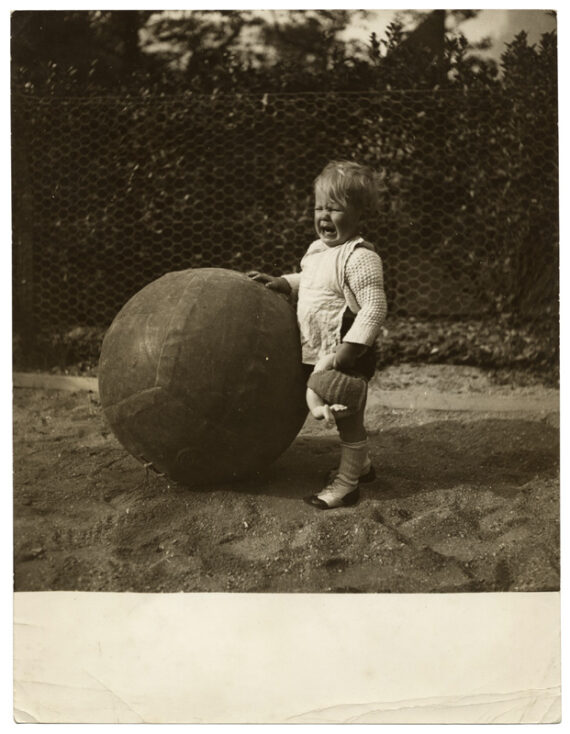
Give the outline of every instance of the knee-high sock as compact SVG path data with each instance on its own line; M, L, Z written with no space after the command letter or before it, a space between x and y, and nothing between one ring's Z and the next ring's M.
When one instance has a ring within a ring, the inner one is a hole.
M354 443L341 442L341 458L337 478L348 485L353 489L357 487L359 478L363 472L368 456L368 439Z
M354 443L341 442L341 458L338 473L332 483L323 492L327 493L327 496L332 493L335 497L340 498L353 491L358 487L358 482L368 457L368 442L367 439ZM320 492L319 497L324 494Z
M364 460L362 465L361 472L360 476L364 475L371 469L372 463L371 457L368 448L368 443L366 449ZM331 477L336 477L340 471L340 467L338 467L331 473Z

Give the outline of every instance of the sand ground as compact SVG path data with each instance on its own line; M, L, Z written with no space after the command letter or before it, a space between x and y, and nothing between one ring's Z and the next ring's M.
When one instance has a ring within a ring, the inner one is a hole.
M373 382L367 413L371 452L378 476L375 482L361 486L361 502L354 508L320 512L301 500L322 486L323 477L339 458L337 433L310 418L291 447L268 469L248 481L196 489L180 486L149 473L122 449L105 422L96 393L16 388L14 396L14 563L16 590L283 592L430 592L558 590L559 586L559 414L551 405L558 392L532 381L501 385L476 368L429 365L400 365L383 370ZM381 404L379 392L404 390L421 393L521 397L520 411L398 409ZM545 401L545 409L525 409L525 398Z

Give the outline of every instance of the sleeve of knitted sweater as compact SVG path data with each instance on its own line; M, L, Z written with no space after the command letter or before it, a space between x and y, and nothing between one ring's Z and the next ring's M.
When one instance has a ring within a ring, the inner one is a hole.
M349 290L348 296L355 300L360 308L351 327L344 337L343 341L371 346L379 334L387 312L387 304L384 290L382 261L377 253L365 248L356 248L348 260L345 273L346 277L345 289Z

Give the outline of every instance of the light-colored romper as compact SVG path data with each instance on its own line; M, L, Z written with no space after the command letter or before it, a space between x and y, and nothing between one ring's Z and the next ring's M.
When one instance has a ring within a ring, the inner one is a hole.
M341 245L329 247L319 239L311 244L301 262L301 273L285 276L294 291L298 288L297 317L301 335L302 359L305 364L315 364L321 357L333 353L342 340L371 346L380 332L386 310L381 261L374 248L361 237L355 237ZM343 319L348 307L353 314L361 312L363 297L359 299L347 281L347 262L357 248L367 250L366 257L361 257L362 264L357 265L360 284L365 283L361 291L366 291L366 302L372 305L363 319L356 318L348 332L341 338Z

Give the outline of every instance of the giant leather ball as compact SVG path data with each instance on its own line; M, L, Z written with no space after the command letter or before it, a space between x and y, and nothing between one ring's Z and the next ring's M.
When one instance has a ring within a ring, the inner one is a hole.
M190 486L231 480L255 473L278 457L295 438L306 416L299 336L294 309L282 297L237 272L215 267L171 272L150 283L128 301L115 318L104 339L99 364L99 392L104 413L118 440L135 458L177 481Z

